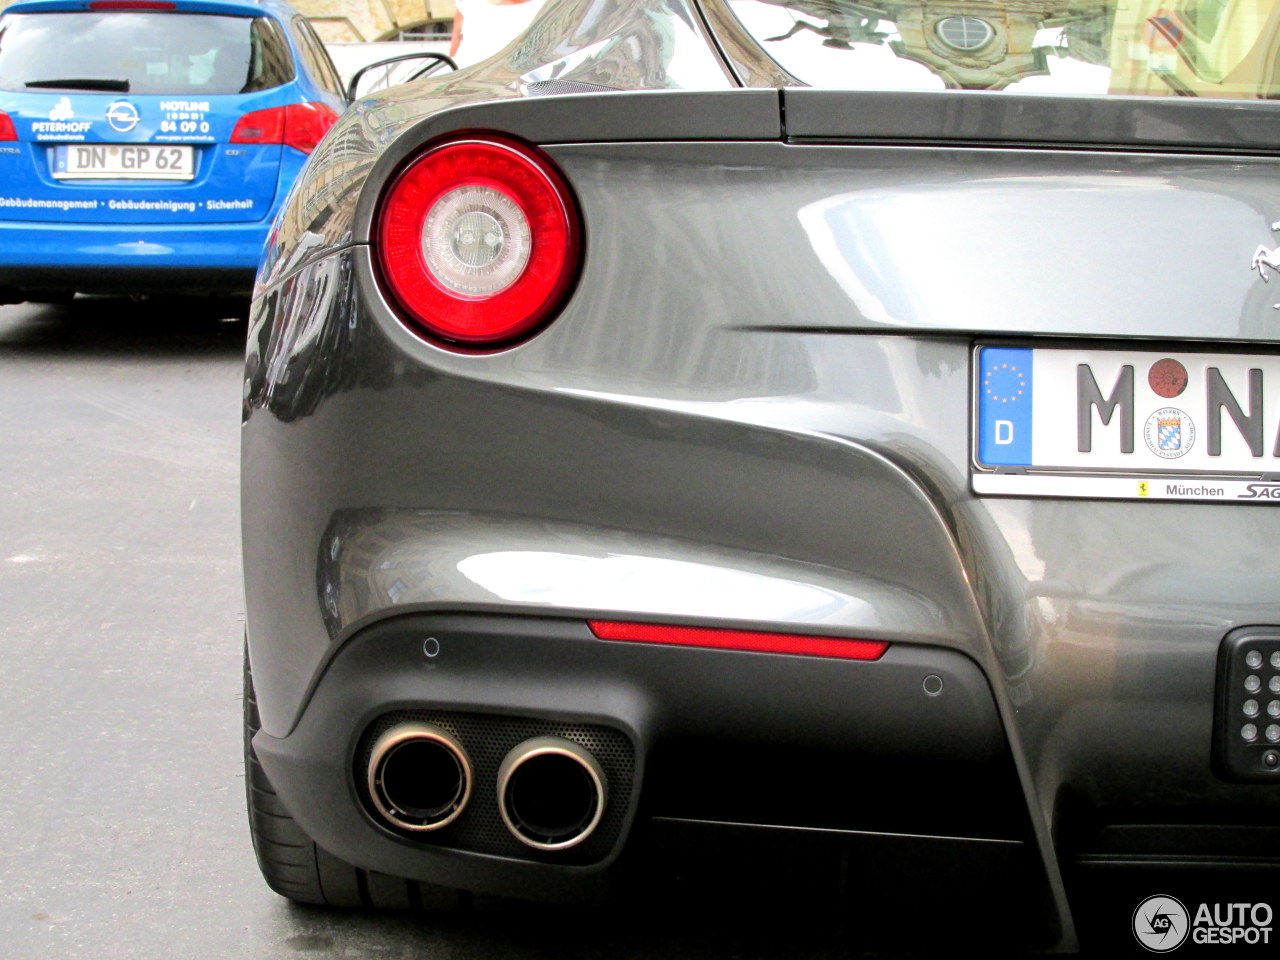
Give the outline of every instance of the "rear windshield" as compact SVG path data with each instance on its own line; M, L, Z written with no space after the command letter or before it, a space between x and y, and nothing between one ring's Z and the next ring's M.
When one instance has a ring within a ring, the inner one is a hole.
M1280 97L1280 0L952 0L945 2L822 0L728 0L736 16L774 60L803 83L829 88L899 90L966 89L1037 93L1268 99Z
M278 26L270 19L131 11L108 12L13 14L0 21L0 89L15 91L74 90L145 94L230 94L267 89L290 81L294 73L288 47Z

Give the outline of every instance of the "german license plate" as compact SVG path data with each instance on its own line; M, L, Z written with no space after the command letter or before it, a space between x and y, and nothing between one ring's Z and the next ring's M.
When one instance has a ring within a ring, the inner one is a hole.
M972 486L978 494L1123 499L1238 501L1280 503L1280 357L1268 355L979 346L974 352Z
M188 145L107 144L68 144L56 146L52 175L59 179L108 179L189 180L194 178L194 149Z

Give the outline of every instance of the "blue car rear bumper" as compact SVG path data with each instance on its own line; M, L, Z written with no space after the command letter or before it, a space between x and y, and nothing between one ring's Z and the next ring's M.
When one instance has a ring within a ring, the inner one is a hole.
M267 219L258 222L166 225L148 224L126 225L0 221L0 250L5 251L0 269L0 288L7 288L11 298L28 291L67 291L115 293L168 291L249 295L271 221Z

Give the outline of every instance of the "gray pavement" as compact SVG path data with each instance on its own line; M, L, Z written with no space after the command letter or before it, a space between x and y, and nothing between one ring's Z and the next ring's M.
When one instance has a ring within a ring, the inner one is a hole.
M0 306L0 605L4 635L0 653L0 956L9 960L269 958L526 958L821 957L854 955L826 923L790 916L754 923L770 913L771 890L716 923L673 921L660 909L596 911L496 902L420 915L372 915L295 907L271 893L259 879L245 825L240 741L242 604L238 557L237 482L240 369L244 324L102 299L58 307Z

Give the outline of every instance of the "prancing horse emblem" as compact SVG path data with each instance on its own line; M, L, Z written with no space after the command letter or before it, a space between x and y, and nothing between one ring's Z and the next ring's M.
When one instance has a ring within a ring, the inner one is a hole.
M1255 251L1251 263L1251 268L1257 271L1264 282L1270 282L1265 268L1280 272L1280 245L1272 249L1261 243ZM1275 231L1280 230L1280 220L1271 224L1271 229Z

